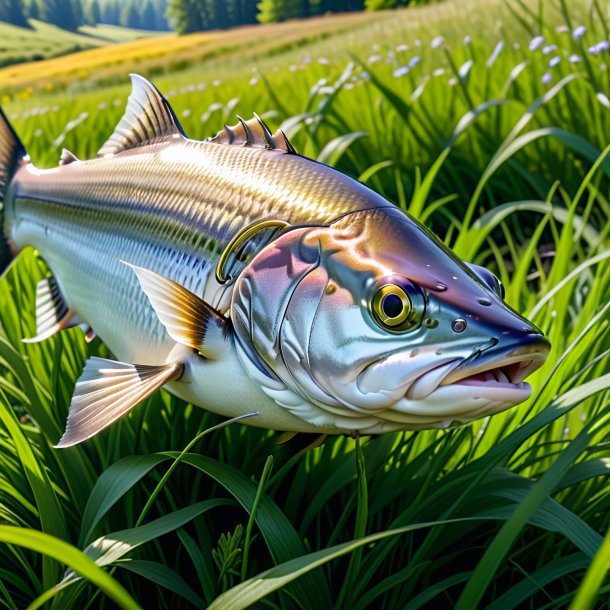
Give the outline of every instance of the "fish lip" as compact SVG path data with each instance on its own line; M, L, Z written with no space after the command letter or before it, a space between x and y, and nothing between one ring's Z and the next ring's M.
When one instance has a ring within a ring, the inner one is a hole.
M463 385L488 386L499 384L505 389L523 390L526 385L522 382L532 373L543 365L547 358L550 350L550 343L541 335L532 333L527 335L522 339L508 345L500 346L475 353L465 359L449 372L439 385L443 386L462 382ZM494 384L490 383L491 380L477 379L476 376L485 374L489 373L497 377L500 372L508 381L496 380Z

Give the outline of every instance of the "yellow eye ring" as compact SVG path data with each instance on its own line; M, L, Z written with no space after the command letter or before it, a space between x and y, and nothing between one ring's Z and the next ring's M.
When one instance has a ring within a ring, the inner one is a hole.
M381 325L390 329L395 329L408 321L413 311L413 305L411 299L405 290L400 286L393 284L386 284L378 289L374 295L372 301L372 310L375 317Z

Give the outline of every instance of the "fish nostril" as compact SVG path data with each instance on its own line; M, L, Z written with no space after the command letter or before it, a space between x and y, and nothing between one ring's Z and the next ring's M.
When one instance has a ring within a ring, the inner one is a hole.
M452 323L452 328L454 332L459 333L463 332L465 331L467 327L467 323L465 319L461 318L456 318Z

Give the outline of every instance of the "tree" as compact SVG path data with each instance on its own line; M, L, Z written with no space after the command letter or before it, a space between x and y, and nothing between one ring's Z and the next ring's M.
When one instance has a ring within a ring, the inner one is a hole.
M84 18L85 22L89 25L94 26L101 22L102 22L101 10L99 5L98 0L90 0L86 5L84 9Z
M72 0L46 0L40 5L41 13L40 18L44 21L48 22L68 30L75 31L82 22L79 18L78 9Z
M171 29L170 25L166 17L166 13L168 8L168 0L153 0L153 4L155 8L156 18L156 25L155 29L162 31L166 31Z
M169 0L167 12L167 16L170 23L175 30L180 35L204 30L208 24L208 15L203 0Z
M140 23L140 27L144 29L151 30L157 29L157 17L156 13L155 8L151 0L146 0L142 9Z
M278 22L303 16L303 5L302 0L262 0L257 6L259 10L257 17L259 22L264 23Z
M23 3L23 0L0 0L0 20L22 27L30 27L26 17L25 10Z
M118 25L119 21L119 10L118 3L114 0L107 0L102 6L101 13L102 11L102 22L108 24L114 25Z
M240 6L240 19L239 23L248 24L256 23L257 19L257 6L255 1L251 0L235 0L235 4Z
M365 0L365 7L367 11L372 11L388 9L393 8L396 4L396 0Z
M75 29L84 24L84 13L82 5L80 0L72 0L72 10L74 18Z
M231 25L229 15L229 10L227 4L231 5L234 2L228 2L225 0L207 0L206 5L208 17L208 27L223 29L228 27Z
M40 17L40 9L37 0L30 0L30 2L27 9L28 10L28 14L31 19L39 19Z
M141 27L141 20L139 11L137 7L134 2L129 2L123 6L122 10L121 10L119 22L123 27L134 28L136 29Z

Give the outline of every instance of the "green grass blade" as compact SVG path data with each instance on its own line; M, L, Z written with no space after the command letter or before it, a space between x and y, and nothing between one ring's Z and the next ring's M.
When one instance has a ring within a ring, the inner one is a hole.
M515 540L531 516L546 498L548 498L558 484L577 458L586 447L590 439L589 435L583 432L560 455L556 461L551 467L532 488L526 498L518 505L510 519L504 524L487 549L477 566L458 600L455 610L475 610L479 605L489 585L502 561L512 546Z
M59 563L63 563L95 585L118 604L126 610L138 610L140 607L120 584L109 576L79 549L53 536L32 530L10 526L0 525L0 542L26 548L52 558Z

